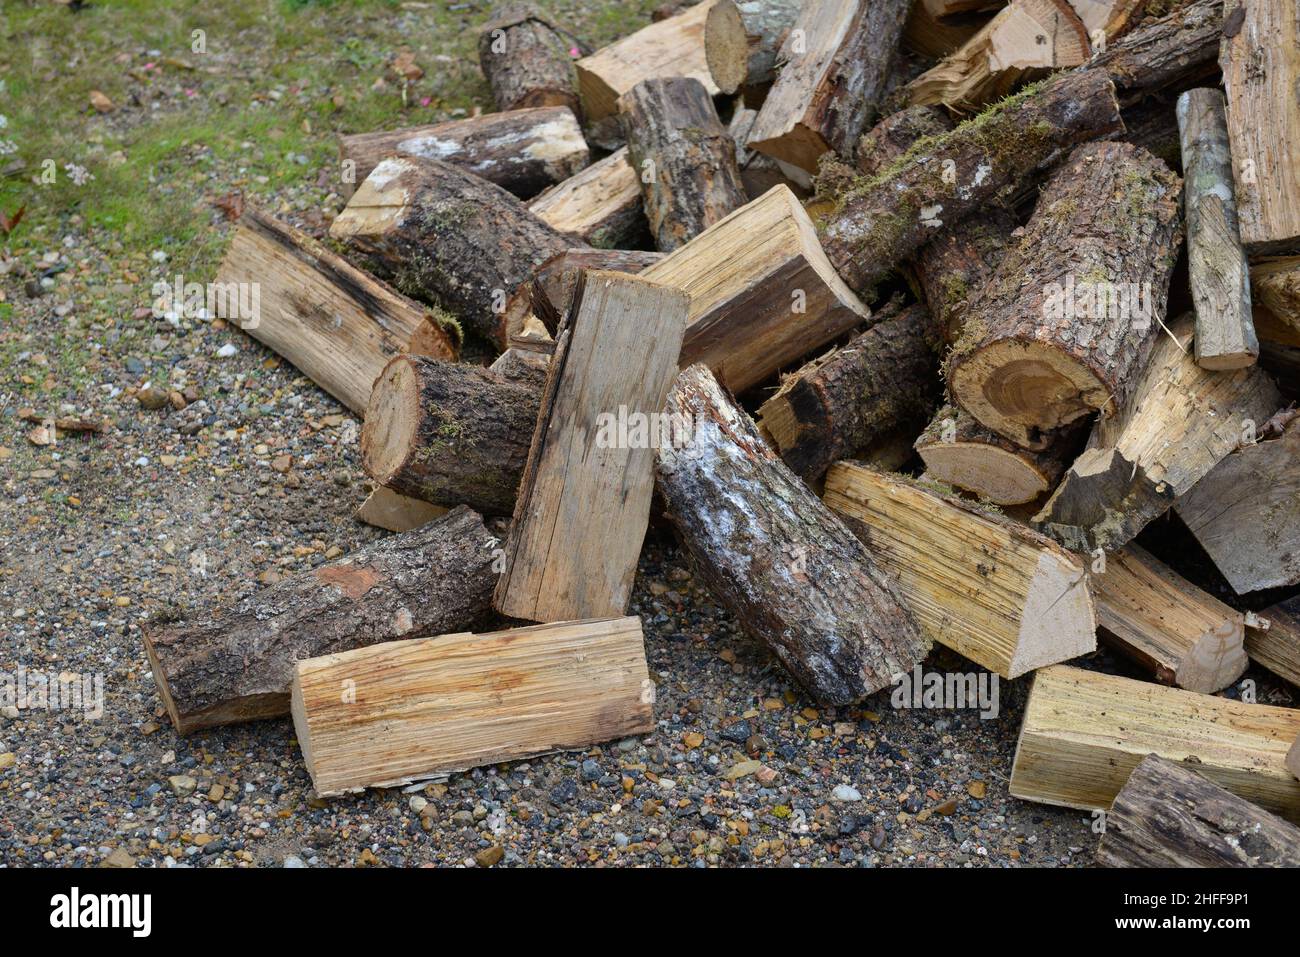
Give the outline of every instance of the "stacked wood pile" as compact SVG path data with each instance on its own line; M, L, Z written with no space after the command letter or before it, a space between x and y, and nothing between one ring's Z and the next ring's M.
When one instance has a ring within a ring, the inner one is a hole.
M704 584L816 700L841 706L880 692L942 644L1004 679L1033 682L1009 788L1020 798L1112 813L1102 858L1113 864L1295 864L1294 829L1271 814L1300 822L1300 711L1242 700L1234 686L1252 662L1300 684L1300 418L1286 405L1300 385L1300 31L1294 5L1191 0L1149 14L1142 0L985 3L951 0L704 0L573 63L560 26L530 7L495 10L479 50L498 111L421 128L344 136L341 154L357 180L330 230L333 250L257 212L245 213L223 268L224 281L266 283L268 309L244 327L364 418L360 452L376 489L359 516L397 534L254 596L150 629L145 640L163 702L181 732L291 713L307 765L321 795L384 786L652 729L655 708L639 619L626 616L651 511L661 507ZM1094 653L1098 637L1130 658L1145 681L1064 664ZM1206 553L1190 569L1153 534L1180 522Z

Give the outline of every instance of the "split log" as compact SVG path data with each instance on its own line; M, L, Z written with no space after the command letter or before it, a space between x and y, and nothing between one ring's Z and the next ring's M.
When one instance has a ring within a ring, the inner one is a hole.
M679 290L625 274L588 270L574 292L573 305L557 339L525 472L521 483L495 599L496 608L506 616L533 621L556 621L621 614L626 610L647 525L653 488L654 445L661 440L659 412L675 377L689 298Z
M738 101L727 129L736 145L736 159L746 194L751 200L759 197L776 185L786 185L799 196L806 196L811 189L812 179L805 171L750 149L745 145L757 116L757 111L746 108Z
M889 318L882 318L843 347L824 354L783 379L780 389L759 409L760 429L776 446L785 464L807 481L819 477L833 461L850 456L900 427L915 433L939 402L941 389L937 373L940 330L924 306L911 305Z
M1127 543L1202 479L1276 411L1282 400L1266 374L1254 367L1227 372L1213 372L1197 366L1190 351L1193 327L1189 316L1170 324L1169 333L1161 332L1145 369L1135 382L1132 397L1120 414L1098 422L1083 453L1076 460L1033 523L1068 546L1080 550L1115 549Z
M1159 682L1206 694L1222 690L1237 680L1248 666L1243 615L1195 586L1134 543L1106 557L1102 570L1090 577L1098 609L1098 624L1108 642L1149 671Z
M479 63L491 89L497 109L503 111L532 107L559 106L569 108L575 116L581 115L576 74L566 43L537 9L531 5L515 4L494 15L480 30L478 44Z
M707 364L727 389L737 393L760 383L813 350L842 335L869 317L871 313L838 277L819 246L813 224L792 191L780 185L735 212L640 274L646 278L680 288L690 296L690 311L680 362L681 368L699 362Z
M1238 594L1300 583L1300 418L1295 418L1282 436L1247 445L1225 457L1177 503L1178 515ZM1267 415L1254 421L1260 424Z
M1246 651L1252 661L1295 686L1300 688L1300 595L1270 606L1256 616L1254 623L1248 622L1246 630Z
M506 380L537 389L539 393L544 389L551 356L512 348L502 353L489 367L489 371Z
M947 226L983 209L991 199L1018 187L1052 165L1073 145L1122 129L1113 85L1103 71L1083 71L1056 77L1000 103L985 114L931 140L922 141L883 173L861 180L829 197L837 206L821 225L822 242L827 256L847 285L870 300L876 287L896 265Z
M1192 760L1205 778L1293 822L1300 821L1300 783L1284 768L1285 753L1300 730L1300 710L1253 704L1060 665L1038 671L1024 714L1009 789L1013 798L1081 809L1109 809L1135 767L1151 753L1174 762Z
M340 161L345 172L344 195L349 197L381 161L395 155L443 160L500 186L515 195L527 198L576 174L589 164L589 150L572 110L553 106L494 113L428 126L340 137Z
M752 128L747 146L815 174L819 158L829 150L847 158L877 110L893 67L896 50L911 0L807 0L779 52L782 65Z
M1128 144L1105 142L1080 146L1049 180L1018 244L1010 248L983 290L948 361L948 381L953 400L983 425L1029 448L1045 448L1057 431L1097 411L1111 418L1127 399L1163 321L1170 278L1181 236L1178 230L1179 179L1155 157Z
M927 305L939 324L947 344L953 345L960 339L971 303L978 302L981 291L1013 244L1012 235L1019 225L1013 213L1001 205L990 205L981 215L968 218L946 229L919 250L909 264L908 270Z
M629 162L626 146L535 197L528 205L533 214L558 231L571 234L594 246L610 248L636 247L648 232L642 201L639 178Z
M572 247L576 241L547 225L503 189L439 160L395 157L381 161L335 220L329 234L348 243L370 261L373 268L393 277L395 284L407 293L439 302L483 337L505 348L502 318L509 293L530 277L537 264Z
M1300 96L1300 12L1294 3L1226 0L1220 61L1227 101L1227 125L1231 146L1241 240L1251 253L1292 252L1300 238Z
M664 258L664 253L635 250L573 249L549 259L539 267L529 282L512 296L507 311L511 313L517 299L526 301L528 311L540 320L550 334L555 334L562 320L569 312L573 304L574 294L584 271L597 270L636 274Z
M466 504L489 514L512 514L541 399L541 388L536 384L510 380L477 366L439 362L418 357L398 357L388 364L376 381L360 437L363 468L377 483L409 496L444 506Z
M1197 363L1208 369L1235 369L1255 363L1260 351L1252 320L1252 307L1247 258L1241 244L1222 92L1201 87L1181 94L1176 106L1185 180L1185 207L1190 286L1196 314L1195 354Z
M928 637L1007 679L1091 652L1096 649L1096 616L1083 561L1045 537L1003 516L967 507L959 499L934 492L913 481L881 473L850 462L838 462L827 473L824 501L843 517L884 569L896 576L903 599Z
M348 556L263 589L233 605L220 605L191 617L145 628L144 642L159 694L177 730L182 734L227 724L287 715L294 664L301 659L402 638L421 637L472 627L489 619L496 575L492 569L494 537L478 514L467 508L458 508L420 528L362 547Z
M735 143L719 119L710 96L698 80L682 77L643 80L620 98L621 120L628 147L630 165L639 173L644 209L658 250L673 251L748 201L736 162Z
M392 356L406 351L429 311L344 261L308 235L250 207L243 214L212 286L218 294L207 307L215 317L229 320L279 354L352 411L359 413L365 409L374 379ZM439 358L456 360L460 343L455 327L434 324L416 348Z
M886 170L923 138L937 136L950 132L955 125L943 110L929 106L915 106L887 115L860 137L854 153L854 163L858 171L868 178L873 178Z
M887 687L898 673L910 671L931 647L901 600L895 578L879 568L868 551L841 521L776 457L747 415L727 396L707 368L695 364L683 372L668 400L667 413L690 425L689 441L660 445L656 476L671 520L709 591L736 616L745 631L766 643L780 661L819 703L845 705Z
M1259 328L1259 338L1290 346L1300 346L1300 256L1258 257L1251 266L1249 283L1256 310L1264 309L1268 315L1267 330ZM1261 321L1257 313L1256 324Z
M1293 775L1300 779L1300 736L1298 736L1296 741L1288 752L1286 759L1286 765Z
M925 463L927 475L940 482L973 493L981 499L1001 506L1030 503L1054 488L1066 466L1068 453L1077 446L1067 434L1045 449L1036 451L1023 448L983 427L964 411L948 404L937 412L924 432L916 439L914 447Z
M951 20L937 18L925 2L914 2L904 26L902 44L905 49L934 60L945 58L963 46L987 23L989 17L982 12L963 16ZM1003 4L995 3L995 7Z
M1120 790L1105 817L1105 829L1097 852L1097 862L1104 867L1177 868L1200 867L1300 867L1300 829L1217 785L1195 771L1196 765L1172 762L1153 755L1142 760Z
M329 797L373 787L396 787L474 767L527 758L559 750L584 749L604 741L653 732L655 687L647 671L640 620L625 618L541 625L480 634L465 633L394 642L298 662L292 684L294 729L317 795Z
M679 76L699 79L710 96L718 93L707 64L704 48L704 27L712 2L703 2L660 22L656 22L576 62L584 114L588 124L616 114L620 97L644 79Z
M732 94L747 87L754 88L769 84L775 77L778 53L801 8L800 0L717 0L706 17L704 39L706 60L715 84L722 93Z
M404 495L386 487L380 486L375 488L353 515L356 519L370 525L395 532L404 532L420 527L448 512L447 508Z

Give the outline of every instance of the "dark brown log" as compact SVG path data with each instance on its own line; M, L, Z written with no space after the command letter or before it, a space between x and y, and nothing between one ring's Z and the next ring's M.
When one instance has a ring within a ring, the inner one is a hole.
M930 106L913 106L886 116L860 137L854 153L854 163L858 171L869 178L880 174L910 150L915 143L925 137L938 136L951 131L955 124L941 108Z
M548 226L505 190L440 160L394 157L381 161L332 224L330 235L353 245L376 270L392 276L396 285L408 294L436 301L489 341L505 348L504 312L509 294L531 277L534 269L547 259L573 247L577 240Z
M1111 43L1106 50L1095 57L1085 69L1102 69L1112 77L1122 102L1126 104L1158 91L1168 90L1181 91L1215 75L1223 22L1223 0L1191 0L1164 16L1146 23Z
M294 576L230 605L224 603L192 616L146 628L144 642L159 693L177 730L184 733L231 723L288 715L292 671L297 660L394 640L423 637L465 630L490 620L492 591L497 577L492 568L496 537L472 509L458 508L418 528L362 548L344 558Z
M896 581L876 565L868 551L839 519L777 458L747 415L726 395L706 367L697 364L683 371L667 403L667 412L690 424L689 441L664 445L658 451L657 476L669 515L707 587L751 635L766 642L783 665L824 705L854 702L887 686L897 674L911 670L926 654L930 644L901 600Z
M567 107L577 116L581 116L576 73L566 43L532 4L513 4L497 13L480 29L478 49L480 66L489 83L498 110L507 111L530 107L555 106Z
M398 357L388 364L375 383L361 435L362 465L375 481L406 495L446 506L465 504L487 513L508 515L513 511L518 484L524 468L541 399L541 387L522 375L511 379L477 366L439 362L418 357Z
M775 443L785 464L807 481L819 477L834 460L847 457L900 428L916 434L939 403L941 390L937 371L942 332L925 307L914 304L885 317L842 347L817 358L783 380L780 388L759 410L759 427Z
M1196 772L1196 764L1176 763L1153 754L1147 757L1133 770L1105 817L1105 828L1098 850L1097 863L1109 867L1172 868L1203 867L1300 867L1300 829L1241 797L1222 788Z
M620 99L621 119L628 146L630 163L640 178L644 207L657 248L663 252L676 249L748 201L736 162L735 143L718 118L711 98L700 81L685 77L642 80Z
M580 276L584 270L600 270L636 274L664 258L661 252L633 250L574 249L549 259L538 268L533 277L512 299L512 306L516 297L527 299L528 308L543 324L551 335L555 334L561 321L569 312Z
M1124 405L1163 322L1169 283L1181 235L1178 229L1179 178L1154 156L1128 144L1103 142L1079 147L1052 177L1018 243L1010 248L967 315L962 336L948 360L948 381L953 400L983 425L1028 448L1046 448L1056 431L1098 411L1110 418Z
M745 87L759 87L772 81L776 72L778 52L790 28L794 25L801 6L799 0L718 0L706 16L704 39L706 60L715 83L723 93L734 93Z
M499 185L515 195L527 198L578 173L589 163L589 151L574 113L565 107L539 107L483 115L430 126L340 137L340 158L344 171L343 195L350 196L380 161L395 154L443 160Z
M932 314L940 325L946 342L951 345L960 337L970 304L977 301L981 290L1003 259L1018 223L1014 215L1002 205L992 205L979 215L968 218L944 231L920 250L911 261L909 272Z

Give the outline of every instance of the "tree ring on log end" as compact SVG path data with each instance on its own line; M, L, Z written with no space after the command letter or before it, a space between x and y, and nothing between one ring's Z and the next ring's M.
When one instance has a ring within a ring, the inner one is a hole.
M708 12L705 24L705 51L707 64L715 83L721 92L731 95L744 84L748 72L749 44L742 19L736 6L732 3L716 3Z
M939 442L927 446L920 451L929 475L940 482L967 490L997 505L1024 504L1035 500L1050 488L1048 478L1017 454L987 443L965 442Z
M418 378L413 372L409 359L399 356L387 365L376 382L365 415L366 427L362 444L363 467L380 485L386 485L403 466L409 450L415 447L419 416L420 394Z

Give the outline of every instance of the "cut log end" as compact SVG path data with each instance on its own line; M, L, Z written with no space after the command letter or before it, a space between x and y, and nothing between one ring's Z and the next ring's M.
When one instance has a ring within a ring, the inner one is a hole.
M356 191L346 207L338 214L330 228L330 236L341 241L354 237L382 235L392 226L403 219L410 207L411 198L405 186L391 182L403 174L414 170L414 163L401 158L391 157L380 162Z
M1206 631L1192 646L1174 674L1173 683L1186 690L1210 694L1223 689L1242 675L1249 663L1244 644L1244 621L1239 619L1225 621L1219 629Z
M418 379L408 361L393 361L382 372L373 389L371 402L366 411L365 420L367 426L362 444L363 467L380 485L386 485L404 466L411 450L417 447L416 437L419 421L420 388Z
M1002 448L984 443L954 441L937 443L918 448L928 474L939 482L968 490L982 498L1000 505L1026 504L1037 499L1051 488L1052 478L1025 457Z
M1085 577L1073 556L1051 551L1043 551L1026 592L1018 642L1008 670L1008 677L1013 679L1031 671L1093 652L1096 648L1096 622L1094 606Z
M705 25L705 46L706 60L714 81L722 93L733 94L744 84L748 73L749 43L741 15L735 3L715 3L707 13Z

